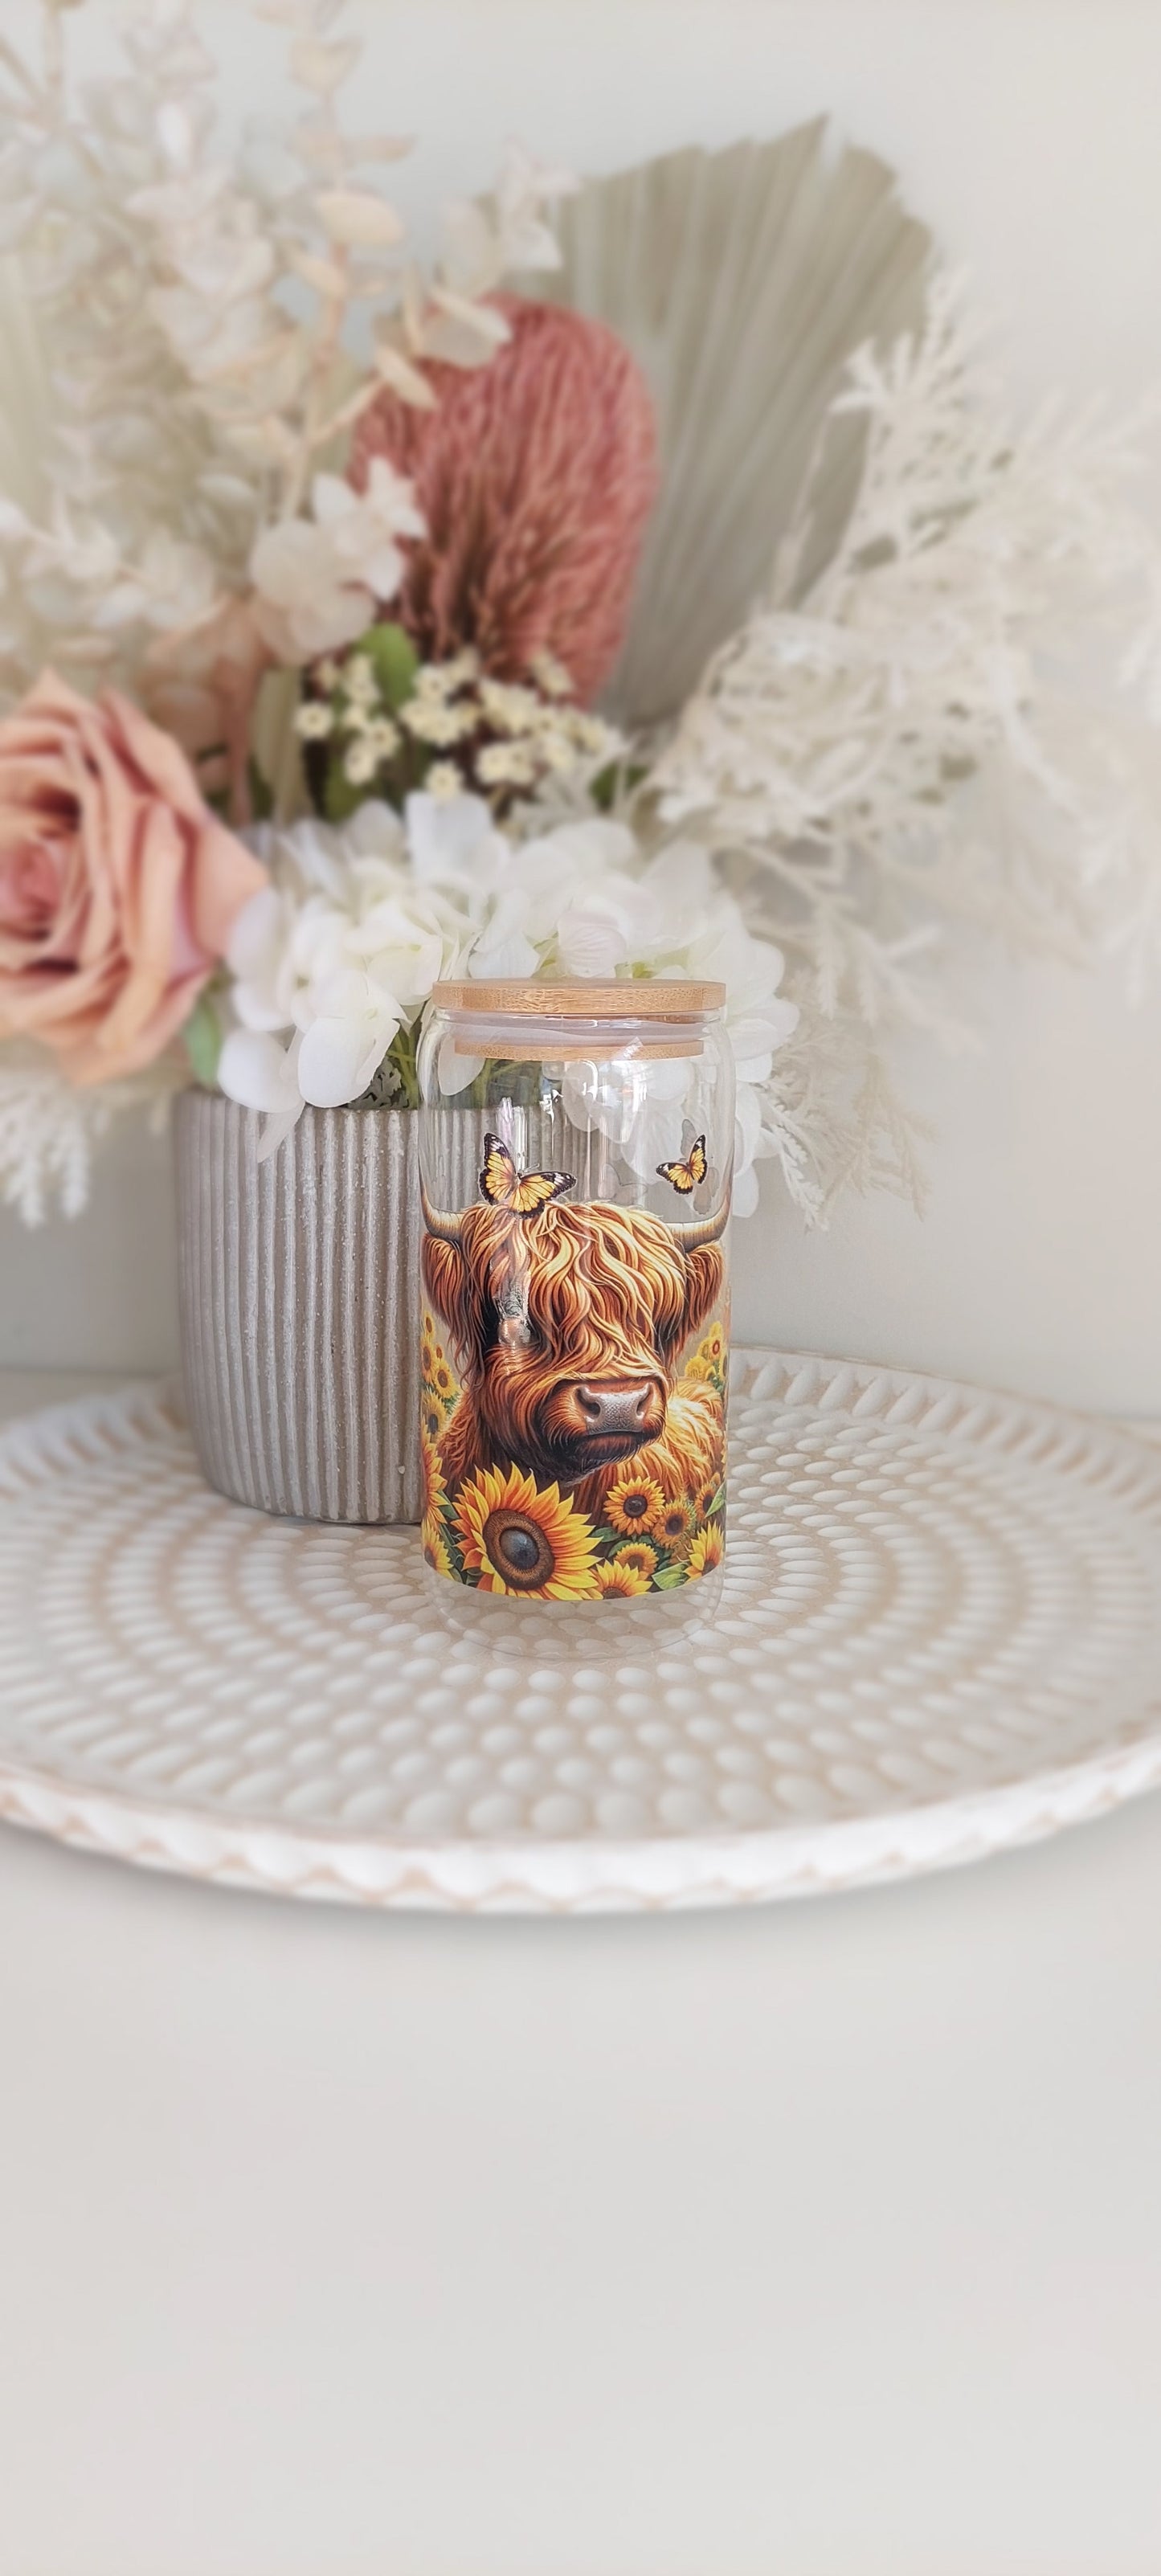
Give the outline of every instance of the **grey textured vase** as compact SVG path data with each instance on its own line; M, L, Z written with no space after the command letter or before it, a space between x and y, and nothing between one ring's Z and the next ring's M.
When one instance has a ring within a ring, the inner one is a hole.
M193 1089L176 1102L176 1153L182 1362L188 1418L199 1461L209 1482L228 1497L273 1513L343 1523L415 1523L422 1513L418 1439L419 1253L421 1230L416 1117L410 1112L308 1109L274 1156L257 1162L260 1117L217 1095Z

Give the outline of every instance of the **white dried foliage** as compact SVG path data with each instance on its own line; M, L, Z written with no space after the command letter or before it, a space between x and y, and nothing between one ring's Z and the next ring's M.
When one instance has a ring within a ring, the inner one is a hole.
M384 133L346 133L335 102L362 49L342 28L345 0L266 0L256 13L282 27L304 108L285 136L251 126L231 153L216 139L216 65L196 26L196 0L146 0L122 21L123 70L77 88L69 81L61 0L43 0L41 59L26 61L0 29L0 254L6 291L0 322L5 399L0 431L0 708L17 701L47 663L84 689L117 683L194 749L220 745L238 771L228 710L246 705L262 650L250 602L256 541L291 524L316 552L333 463L360 411L385 383L420 405L433 399L416 359L485 365L508 328L487 297L510 271L553 267L559 256L545 212L576 183L510 144L490 202L445 209L443 261L428 277L408 254L402 221L375 174L409 147ZM172 1069L94 1093L75 1093L44 1057L33 1063L0 1051L0 1193L34 1223L53 1197L70 1213L85 1203L93 1145L125 1107L170 1095ZM370 337L371 363L357 365L348 348L354 330ZM405 496L375 539L409 525Z
M26 63L0 34L0 238L20 301L40 318L49 374L24 352L24 388L42 414L24 427L42 451L40 507L7 493L0 502L0 702L18 696L47 660L85 686L111 676L145 697L184 668L197 687L220 637L234 651L229 621L258 531L305 511L314 475L384 382L419 404L432 400L415 358L434 356L465 367L485 364L508 327L485 297L512 267L551 266L558 256L544 210L573 183L511 145L490 204L446 209L444 261L429 278L408 255L402 220L372 174L408 147L387 134L346 134L335 95L356 68L361 47L341 30L344 0L268 0L258 13L286 29L291 76L308 101L286 136L251 128L230 156L215 142L215 64L195 25L195 0L149 0L123 23L124 73L73 90L66 76L62 9L45 0L43 61ZM356 367L348 346L354 320L371 333L373 364Z
M145 1116L152 1130L164 1125L174 1089L184 1077L173 1061L145 1076L82 1090L69 1083L45 1053L9 1046L0 1052L0 1203L13 1207L26 1225L37 1227L54 1207L69 1218L81 1213L89 1200L94 1152L114 1123L130 1112Z
M809 537L813 475L763 601L710 667L650 776L668 822L691 820L745 889L756 916L791 958L801 1028L774 1064L767 1129L794 1198L817 1215L843 1183L891 1182L916 1195L915 1125L894 1096L890 1041L906 1028L962 1035L949 993L957 926L997 932L1019 951L1090 959L1104 947L1123 949L1139 982L1148 946L1161 946L1161 882L1155 824L1161 769L1161 548L1127 496L1142 465L1142 420L1116 426L1095 409L1076 421L1049 407L1023 431L1010 426L977 365L955 282L935 279L923 332L880 357L862 350L831 413L856 414L866 423L864 470L849 522L830 563L804 592L797 577ZM1120 698L1092 668L1111 638L1120 658Z

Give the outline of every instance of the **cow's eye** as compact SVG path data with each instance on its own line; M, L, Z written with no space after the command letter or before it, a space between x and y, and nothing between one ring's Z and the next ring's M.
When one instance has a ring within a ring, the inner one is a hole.
M509 1351L524 1351L532 1346L535 1336L526 1319L518 1314L509 1314L500 1319L497 1336L500 1347Z

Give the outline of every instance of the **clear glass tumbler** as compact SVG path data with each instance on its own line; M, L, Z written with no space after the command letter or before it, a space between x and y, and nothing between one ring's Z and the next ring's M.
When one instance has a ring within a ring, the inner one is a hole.
M424 1206L421 1426L426 1487L423 1545L428 1566L463 1585L513 1599L596 1602L681 1591L721 1566L725 1523L725 1430L729 1307L728 1226L734 1129L734 1074L720 985L667 980L604 983L469 983L439 986L420 1050L420 1153Z

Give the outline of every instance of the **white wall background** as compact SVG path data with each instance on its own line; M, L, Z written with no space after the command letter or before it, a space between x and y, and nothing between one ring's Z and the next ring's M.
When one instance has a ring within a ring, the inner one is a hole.
M418 222L440 195L484 184L507 133L594 172L691 139L716 145L830 109L848 135L886 155L953 262L969 264L1019 407L1056 385L1081 398L1098 386L1125 402L1161 378L1161 7L1153 0L740 0L367 0L367 118L422 139L398 192ZM1108 1409L1161 1413L1161 1002L1130 1016L1112 972L1088 979L996 961L981 978L978 1003L987 1045L977 1059L915 1058L910 1086L937 1127L926 1219L886 1200L848 1205L825 1235L806 1237L768 1169L761 1215L736 1231L739 1334L917 1363ZM0 1362L155 1367L176 1352L167 1162L163 1147L124 1137L103 1163L96 1205L79 1223L30 1237L0 1215ZM203 23L229 65L230 112L269 111L278 100L278 35L252 22L239 0L203 0ZM85 64L106 66L115 55L113 0L90 0L69 26ZM27 0L2 0L5 32L32 19Z

